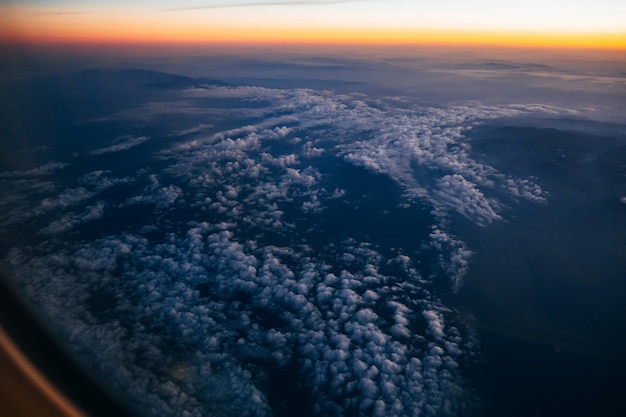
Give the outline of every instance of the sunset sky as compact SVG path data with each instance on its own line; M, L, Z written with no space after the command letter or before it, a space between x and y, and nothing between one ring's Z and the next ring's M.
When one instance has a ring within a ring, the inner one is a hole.
M4 42L196 42L323 42L382 43L461 43L608 48L626 48L626 0L527 0L523 1L489 0L468 1L464 0L241 0L178 0L99 1L95 0L32 0L26 1L0 0L0 39Z

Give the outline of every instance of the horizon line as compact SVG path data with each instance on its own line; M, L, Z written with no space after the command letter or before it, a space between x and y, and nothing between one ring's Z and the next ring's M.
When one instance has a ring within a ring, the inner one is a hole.
M504 40L500 39L494 40L475 37L465 40L447 36L427 38L394 38L378 39L374 38L364 39L345 38L341 39L317 38L284 39L276 38L254 39L235 39L231 38L211 39L204 39L124 38L95 36L69 37L60 36L43 38L35 37L24 37L0 38L0 45L9 46L136 46L142 45L151 46L174 46L178 45L195 46L226 46L230 45L245 46L360 46L364 47L368 46L413 47L423 46L442 47L476 47L522 49L529 48L552 49L621 51L626 50L626 39L615 42L599 42L589 39L585 42L578 42L571 40L540 39L536 36L525 37L521 36L509 36L503 33Z

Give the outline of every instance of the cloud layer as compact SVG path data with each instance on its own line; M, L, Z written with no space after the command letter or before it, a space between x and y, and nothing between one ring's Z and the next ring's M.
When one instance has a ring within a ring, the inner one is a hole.
M344 95L303 89L280 90L251 87L202 87L186 90L170 102L152 103L113 117L146 120L167 112L175 101L179 115L188 107L197 125L185 118L167 134L169 144L151 156L158 169L136 166L134 176L116 175L117 166L82 173L68 189L45 181L45 175L66 165L53 163L31 171L2 173L0 178L29 197L20 199L3 192L1 202L13 215L2 217L3 228L36 227L42 242L13 248L3 261L60 335L120 392L151 415L213 415L268 416L288 404L287 397L295 394L314 416L344 416L464 415L476 406L476 400L463 382L462 367L476 359L478 348L472 329L458 320L433 289L444 278L455 291L459 289L473 252L448 229L452 217L484 226L506 217L506 205L521 198L545 204L547 195L532 178L513 178L471 158L465 131L485 120L556 110L538 105L407 110ZM414 248L386 247L365 233L316 233L316 227L339 210L357 210L371 195L363 179L387 178L400 194L399 201L377 202L387 211L410 207L429 206L425 234L416 234ZM212 108L201 109L207 98L233 100L250 107L228 116L228 128L218 128L220 120L203 120ZM146 136L125 136L108 146L91 150L91 155L125 151L147 140ZM362 176L351 181L341 174L345 166L362 169ZM85 225L100 221L108 227L84 233Z

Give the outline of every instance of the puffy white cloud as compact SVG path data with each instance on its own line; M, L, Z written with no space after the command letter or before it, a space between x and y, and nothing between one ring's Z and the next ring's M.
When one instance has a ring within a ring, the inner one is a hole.
M315 147L313 143L311 141L307 141L302 147L301 153L304 157L309 158L313 158L321 156L324 152L325 151L323 148L319 148Z
M505 180L506 190L515 196L525 198L525 199L539 203L547 203L547 193L536 183L532 182L533 178L529 179L515 180L508 178Z
M426 310L421 313L427 322L429 330L435 339L439 339L443 338L445 334L444 329L444 324L438 312L431 310ZM444 352L437 350L438 355L440 355Z
M179 186L170 185L161 188L159 181L156 176L153 174L148 177L150 184L144 189L143 194L132 197L126 200L122 205L123 206L138 204L153 204L160 209L164 209L174 204L183 194L182 190Z
M469 267L469 260L473 253L464 243L445 231L435 227L429 236L430 240L430 244L424 244L422 248L433 247L439 254L439 265L453 284L452 288L456 293L462 285L463 279Z
M404 294L392 283L401 277L382 276L377 267L388 260L367 246L351 241L336 248L337 253L351 252L360 268L337 275L327 272L328 265L311 257L310 248L268 247L251 242L239 243L231 225L216 226L200 222L179 236L171 236L168 244L148 241L136 235L105 238L74 248L36 256L15 252L8 259L15 273L24 277L30 275L28 289L39 296L42 307L70 341L94 363L107 363L104 373L117 386L157 414L173 414L184 408L192 415L207 413L270 415L267 393L255 383L261 373L276 367L296 368L302 389L308 392L320 415L370 414L384 406L388 416L427 412L424 396L435 411L441 409L445 397L455 408L461 406L463 391L455 392L461 381L456 370L450 371L446 387L438 373L441 365L465 354L463 347L446 350L446 344L456 343L458 337L443 325L445 310L428 300L423 314L429 334L415 334L406 327L419 320L419 305L409 309L408 303L424 302L408 296L402 301L389 298ZM104 309L93 304L106 293L113 294L109 306ZM386 300L392 316L375 312L381 300ZM409 365L419 357L433 375ZM424 358L421 353L427 340L435 344ZM113 275L120 264L126 265L120 278ZM228 404L218 401L221 395L231 399ZM197 290L198 284L205 286L201 297ZM365 275L382 278L365 281ZM259 370L258 360L268 365ZM109 319L102 323L100 315L105 314ZM229 393L222 391L227 381Z
M477 188L475 184L468 181L460 174L442 176L436 183L436 188L433 192L439 203L449 207L466 217L473 220L482 225L501 218L497 211L498 207L498 203L485 197L483 193Z
M283 168L283 169L289 166L295 165L299 164L298 158L295 154L283 155L279 157L274 157L270 154L266 153L262 153L262 158L263 162Z

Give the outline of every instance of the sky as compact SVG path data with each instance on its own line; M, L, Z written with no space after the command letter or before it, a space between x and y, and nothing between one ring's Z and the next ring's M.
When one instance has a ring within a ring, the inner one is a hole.
M151 0L122 1L72 0L0 0L0 39L4 42L197 42L265 42L424 43L514 44L603 48L626 48L626 3L622 0L529 0L524 1L486 0L467 1L457 0L224 0Z

